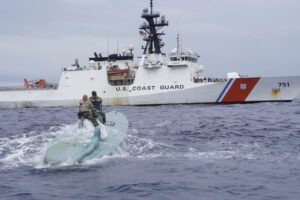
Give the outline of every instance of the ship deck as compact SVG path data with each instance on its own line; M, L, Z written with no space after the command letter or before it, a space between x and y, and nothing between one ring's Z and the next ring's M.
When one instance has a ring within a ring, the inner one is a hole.
M42 88L40 87L26 88L22 86L1 86L0 88L0 92L9 91L29 91L44 90L55 90L57 89L57 85L52 86L54 87L50 87Z

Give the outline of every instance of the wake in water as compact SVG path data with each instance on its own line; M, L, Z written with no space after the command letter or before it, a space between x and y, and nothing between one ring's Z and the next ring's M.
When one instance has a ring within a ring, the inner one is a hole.
M228 138L221 137L212 141L204 137L203 142L195 146L189 142L190 145L186 145L186 133L170 133L166 136L167 140L165 141L162 134L161 129L169 127L172 122L168 120L155 123L152 130L131 128L124 144L113 153L113 155L94 159L84 162L83 165L88 165L100 163L110 158L121 157L129 157L141 159L149 159L159 157L174 159L226 159L244 159L248 160L259 159L274 159L274 152L270 152L263 146L257 142L241 141L238 142ZM56 137L65 134L71 134L79 138L83 141L89 141L93 134L94 128L92 124L86 120L84 129L79 129L77 123L74 124L50 127L48 131L35 131L8 137L0 138L0 168L11 168L21 166L30 166L36 168L50 167L43 164L43 157L47 147ZM290 156L286 154L275 157L277 159L284 159ZM202 134L198 132L196 139L203 138ZM154 138L160 136L160 140ZM297 159L300 159L299 154Z
M77 137L80 137L81 140L89 140L93 132L93 127L89 121L85 121L84 125L85 129L79 129L78 124L64 125L60 127L50 127L50 129L46 131L25 133L21 135L16 135L8 137L0 138L0 162L1 168L6 168L17 167L21 165L37 167L43 167L42 159L46 149L47 145L52 142L55 137L65 134L71 134Z
M40 132L36 131L31 132L7 137L0 138L0 168L4 169L8 169L21 166L30 166L36 168L52 167L43 163L43 158L45 154L46 150L51 142L56 138L62 135L71 135L84 143L89 143L91 137L94 133L94 127L88 120L84 120L84 128L79 128L78 123L67 125L63 125L59 127L50 127L49 130ZM104 161L110 158L129 156L126 150L127 145L125 140L125 143L114 151L112 155L91 159L81 164L85 165L96 164ZM74 163L69 163L65 162L55 166L56 167L72 165Z
M48 131L38 132L31 132L4 138L0 138L0 167L7 169L20 166L30 166L36 168L50 167L43 164L43 159L47 146L57 137L64 134L71 134L79 138L83 141L89 141L94 129L92 125L89 121L85 121L85 129L78 129L78 124L64 125L60 127L51 127ZM197 153L192 150L180 154L177 147L159 142L155 142L151 139L138 137L139 133L138 129L132 129L125 142L122 146L115 151L113 155L86 161L83 164L94 164L102 162L110 157L135 157L141 159L146 159L156 157L194 157ZM65 166L64 163L59 166Z
M299 199L299 175L300 151L299 140L300 136L299 113L300 104L299 100L292 103L284 104L270 103L258 104L213 106L209 105L175 105L151 107L117 107L112 109L122 112L128 117L130 124L127 138L121 148L111 156L98 159L85 161L80 165L48 167L42 165L43 154L46 148L57 136L68 133L85 135L87 140L93 135L92 130L88 128L80 133L73 118L78 108L6 110L1 110L0 119L0 171L1 175L0 192L7 199L77 199L125 199L138 199L142 198L153 199L175 196L181 199L196 199L200 196L206 199L270 199Z

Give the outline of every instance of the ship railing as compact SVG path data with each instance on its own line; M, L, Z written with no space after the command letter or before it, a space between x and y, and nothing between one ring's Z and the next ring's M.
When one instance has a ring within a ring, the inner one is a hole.
M23 86L6 86L0 87L0 91L2 92L3 91L21 91L25 90L23 91L34 90L51 90L56 89L58 88L58 84L47 84L47 87L33 87L27 88Z
M113 86L117 86L128 85L132 85L134 81L134 78L126 78L124 79L108 79L109 84Z
M216 83L221 82L226 82L227 80L227 78L221 78L205 77L199 77L195 76L194 78L193 76L193 82L198 83L209 83L214 82Z

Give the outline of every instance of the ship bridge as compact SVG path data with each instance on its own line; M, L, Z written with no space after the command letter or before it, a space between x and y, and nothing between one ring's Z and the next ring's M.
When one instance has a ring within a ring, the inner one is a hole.
M170 54L170 60L173 61L188 61L193 63L197 63L198 62L198 58L200 57L198 54L191 50L187 49L186 50L182 52L177 52L179 51L175 48Z

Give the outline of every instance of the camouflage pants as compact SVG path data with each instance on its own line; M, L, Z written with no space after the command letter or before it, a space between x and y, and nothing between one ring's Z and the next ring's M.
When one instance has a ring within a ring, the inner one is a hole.
M105 124L106 120L106 116L104 112L101 112L95 109L93 109L92 114L93 117L98 119L98 121L99 119L101 123Z
M78 114L78 118L82 119L81 118L87 119L92 122L92 123L95 127L99 125L97 121L90 113L91 112L79 112Z

